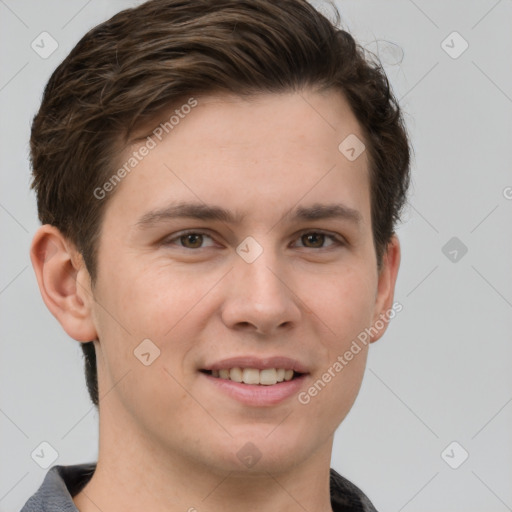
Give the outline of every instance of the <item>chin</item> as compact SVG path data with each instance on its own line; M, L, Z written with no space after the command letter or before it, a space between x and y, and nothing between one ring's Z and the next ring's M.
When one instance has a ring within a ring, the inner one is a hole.
M312 436L310 432L306 437L303 429L292 428L288 425L284 426L264 424L259 426L244 427L242 432L234 433L228 429L233 437L226 440L222 443L217 443L210 453L216 452L214 466L220 470L235 472L241 475L254 474L260 473L265 475L285 472L296 466L309 457L312 452L319 448L318 436Z

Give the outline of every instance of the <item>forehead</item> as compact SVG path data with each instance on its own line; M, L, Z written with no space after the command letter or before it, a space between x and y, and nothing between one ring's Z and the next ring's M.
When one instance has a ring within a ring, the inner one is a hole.
M341 92L329 91L321 94L305 91L300 93L266 94L243 98L227 94L194 98L195 104L194 108L181 108L177 105L156 120L144 126L135 134L136 140L121 154L117 164L119 169L135 158L136 163L117 185L107 208L133 224L142 216L177 201L221 205L249 221L270 221L278 209L281 216L298 204L343 203L348 209L360 210L363 221L369 212L369 187L366 150L355 159L347 158L346 146L358 141L363 148L364 134ZM144 146L152 148L143 152ZM184 100L183 105L193 104Z

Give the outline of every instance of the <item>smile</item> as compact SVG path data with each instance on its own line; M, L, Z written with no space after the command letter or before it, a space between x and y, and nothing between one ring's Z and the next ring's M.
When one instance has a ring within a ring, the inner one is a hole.
M292 369L278 368L268 368L261 370L254 368L246 368L234 367L229 369L211 370L202 370L203 372L216 378L227 380L250 385L257 385L270 386L285 381L289 381L302 375Z

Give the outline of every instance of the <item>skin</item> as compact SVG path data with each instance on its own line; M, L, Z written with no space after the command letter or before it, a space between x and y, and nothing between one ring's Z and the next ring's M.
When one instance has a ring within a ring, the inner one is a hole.
M393 236L384 255L382 270L378 272L371 227L367 152L350 162L337 147L351 133L365 140L359 124L339 91L297 93L263 94L248 100L225 94L198 98L198 105L138 165L109 196L99 244L98 277L94 288L80 255L55 227L43 225L33 238L31 257L44 302L71 338L82 342L96 340L100 397L100 444L97 470L88 485L73 499L80 512L208 510L212 511L307 510L311 512L330 511L329 471L334 433L351 408L359 390L366 363L367 345L306 406L293 396L274 406L248 406L220 392L197 370L217 360L238 355L295 357L310 370L301 391L306 390L349 348L356 336L391 308L400 258L399 241ZM144 231L134 225L144 213L178 200L208 203L247 215L239 225L214 220L172 219ZM360 212L359 224L343 218L289 222L286 216L294 207L338 202ZM264 250L253 263L246 263L235 250L247 236L252 236ZM132 352L146 338L160 348L160 356L146 367ZM262 458L250 468L241 463L236 453L249 441L256 446ZM207 232L201 240L175 236L187 228ZM313 238L301 235L326 231L345 241L342 246L329 236ZM129 157L136 144L119 156L120 166ZM370 339L376 342L386 326Z

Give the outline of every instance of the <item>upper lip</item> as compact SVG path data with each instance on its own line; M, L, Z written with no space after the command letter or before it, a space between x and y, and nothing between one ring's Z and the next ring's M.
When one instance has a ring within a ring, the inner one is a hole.
M229 369L237 367L242 368L252 368L262 370L270 368L283 369L291 369L298 373L308 373L306 366L297 360L283 356L275 356L263 358L250 356L240 356L221 360L220 360L204 367L203 370L214 370Z

